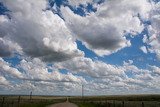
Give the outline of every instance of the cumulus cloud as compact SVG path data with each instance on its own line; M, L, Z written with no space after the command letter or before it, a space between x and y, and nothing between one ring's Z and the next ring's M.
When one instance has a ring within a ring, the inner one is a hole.
M0 59L0 70L1 76L3 74L8 76L9 75L11 77L20 79L23 78L23 74L15 68L11 67L10 64L5 61L1 58Z
M27 60L23 59L17 67L11 67L10 63L9 63L5 61L1 58L0 59L0 75L3 76L3 75L7 77L8 78L14 78L20 81L33 81L42 82L40 81L57 83L61 82L64 83L62 82L85 83L86 81L83 77L74 75L71 73L64 74L60 73L57 69L47 66L47 64L43 62L40 59L36 58L32 59L34 60ZM49 72L49 69L53 71ZM17 70L20 69L21 71Z
M69 1L69 5L70 4L73 6L78 6L79 4L83 4L92 3L93 0L67 0Z
M14 53L18 52L20 54L24 53L23 52L21 47L16 43L12 41L8 38L2 37L4 38L0 38L0 56L3 57L9 57L13 55Z
M37 57L41 58L46 61L60 61L64 60L69 59L76 56L82 56L83 54L79 49L78 51L77 46L75 40L72 36L69 30L66 26L65 23L58 15L54 14L49 10L45 10L47 7L47 1L45 0L34 1L30 0L26 1L25 0L19 1L17 0L13 2L14 1L6 0L1 0L4 4L11 12L7 13L11 15L11 20L7 19L5 19L9 21L6 23L2 23L1 27L2 26L5 26L5 30L0 30L0 33L3 37L6 36L18 44L22 48L23 52L32 57ZM4 18L0 18L4 20L5 22Z
M7 17L4 15L0 15L0 37L5 37L3 36L7 34L7 31L6 26L7 28L6 24L8 24L8 20L9 21Z
M81 82L85 82L85 80L81 77L75 76L70 73L66 74L63 74L56 70L57 69L51 68L52 72L50 72L48 71L49 67L47 67L47 65L39 59L37 58L35 58L31 61L23 60L21 61L19 66L21 66L19 67L25 71L26 79L34 81L41 81L56 82L75 82L79 83Z
M57 63L54 64L55 68L60 69L66 69L73 73L78 74L78 73L82 73L86 75L87 76L96 77L94 78L103 77L107 77L111 75L123 75L124 71L123 73L123 70L113 65L107 64L103 62L99 61L94 61L89 58L79 57L75 58L71 59L73 60L68 60L63 62Z
M117 94L125 92L126 93L141 93L144 91L149 90L146 92L151 92L152 89L152 91L155 89L160 89L157 87L159 86L156 78L160 77L159 76L159 71L158 73L159 67L154 66L156 67L151 66L152 69L150 70L145 69L141 69L137 67L134 65L132 60L130 60L126 62L121 66L117 66L109 64L99 61L94 61L88 58L74 58L74 59L63 62L56 63L54 66L59 69L66 69L74 74L82 74L86 76L87 77L92 78L91 80L84 84L86 93L90 94L91 90L94 93L99 92L96 94L106 94L106 91L112 94ZM157 72L158 75L154 75L157 74L154 72ZM127 92L128 89L131 92ZM155 85L156 83L158 86L157 86ZM101 91L101 92L98 91L102 90ZM116 92L113 91L116 90ZM118 91L117 89L118 86Z
M0 85L9 85L9 81L6 80L6 78L0 75Z
M5 38L3 38L7 31L5 26L4 25L8 22L8 18L2 15L0 15L0 56L4 57L9 56L11 55L12 51L9 45L7 44L8 42L3 39Z
M150 66L154 73L160 75L160 68L156 66Z
M140 49L141 49L143 53L147 54L148 52L147 53L147 48L144 46L140 47Z
M0 37L0 56L5 57L6 56L10 56L12 52L10 48L6 43L5 45L5 43Z
M66 7L62 7L61 10L65 20L68 26L71 30L74 35L76 35L79 40L81 40L86 47L92 50L97 54L101 56L110 54L119 50L123 48L131 45L129 40L127 40L125 36L124 37L125 32L133 34L138 33L136 32L140 33L143 29L144 28L139 19L138 14L139 14L145 19L149 18L148 17L148 12L150 11L151 7L149 3L145 0L136 0L132 1L126 0L121 1L115 0L111 0L113 1L107 1L101 5L97 7L97 12L89 14L88 16L84 17L82 17L73 13L70 9Z
M86 94L106 94L106 91L111 94L127 93L127 89L132 93L143 92L147 90L150 92L160 87L159 72L160 68L157 66L150 66L149 69L141 69L135 66L132 60L127 61L122 65L114 65L84 57L84 53L77 48L76 40L80 40L88 48L96 53L96 54L101 56L110 54L123 48L131 46L130 41L126 39L125 34L130 33L134 35L141 32L144 28L144 27L139 18L146 20L151 19L151 25L149 28L150 37L144 36L143 41L152 47L149 48L144 46L140 48L143 52L147 53L147 51L159 54L159 13L159 3L154 4L155 7L153 11L149 14L151 7L150 3L145 0L136 0L132 1L128 0L106 0L104 3L95 5L98 10L94 13L90 13L82 17L74 13L67 7L61 7L61 11L63 15L64 20L60 17L49 10L46 10L48 4L47 0L37 0L39 1L31 0L0 0L9 11L8 13L9 17L5 15L0 15L0 56L3 57L9 56L16 52L22 55L22 59L18 65L13 66L2 58L0 58L0 88L5 88L5 84L10 86L5 90L11 90L16 93L23 93L23 94L29 90L35 90L39 94L43 94L44 91L49 94L53 94L50 90L54 90L54 94L62 93L66 95L71 94L76 95L80 93L81 85L84 84ZM72 6L77 6L80 4L84 4L96 2L100 0L68 0ZM65 69L68 73L61 73L60 71ZM43 61L52 61L54 62L49 64Z
M82 76L78 76L74 75L73 74L68 72L67 74L60 73L58 70L51 66L46 66L48 65L40 60L41 59L35 58L31 60L27 58L20 61L20 64L15 67L10 67L12 66L1 58L0 61L0 80L1 80L0 84L0 88L6 88L5 91L10 91L11 93L14 92L14 94L23 93L23 94L27 92L29 91L27 90L36 90L36 93L39 94L44 94L44 93L43 89L48 90L48 91L50 94L52 93L50 88L54 89L54 90L59 90L63 89L64 93L68 90L69 91L74 90L76 95L77 88L79 88L80 84L84 83L88 83L87 82ZM13 81L13 79L15 80L17 81ZM47 70L50 69L51 71ZM21 72L19 71L20 69L21 71ZM2 90L1 90L2 92L4 91ZM57 93L58 95L59 91Z
M48 90L45 94L50 94L53 92L50 90L54 90L54 93L57 94L60 92L64 94L64 95L68 95L67 91L68 92L72 92L68 94L78 95L82 92L80 91L81 87L81 84L84 84L84 88L86 96L87 95L93 95L93 93L97 93L98 95L103 94L101 95L106 94L106 90L109 94L130 93L141 93L145 91L150 92L156 89L159 89L159 84L158 80L159 76L160 76L158 71L160 68L156 66L150 66L150 70L145 69L141 69L133 65L133 61L131 60L130 60L126 62L121 66L117 66L109 64L99 61L94 61L88 58L80 57L78 58L73 58L73 59L62 62L58 62L56 63L52 66L48 66L38 58L34 58L33 60L27 59L22 60L19 65L18 68L22 70L23 71L20 75L24 74L23 75L23 78L19 79L19 82L15 82L13 83L9 80L4 77L1 71L2 80L5 81L9 81L7 82L3 82L6 84L10 83L11 87L10 88L6 90L11 90L16 93L22 93L29 92L26 90L35 90L37 91L33 93L42 94L44 95L43 90ZM5 66L9 66L9 64L3 61L3 63L5 63L4 69L3 70L12 76L18 75L20 74L16 72L18 70L13 70L7 71L5 70L14 69L11 67L9 68L5 67ZM65 69L69 71L67 74L63 74L58 71L62 69ZM52 71L48 72L48 69L52 69ZM86 81L85 77L86 78L90 78L90 79ZM84 75L82 76L76 76L78 75ZM12 74L9 72L12 71ZM129 92L126 91L129 90Z
M146 40L146 43L151 46L149 49L150 52L152 53L156 53L157 56L160 60L160 46L158 45L160 42L160 31L159 33L160 27L160 14L159 16L160 8L160 2L156 3L153 3L152 8L153 8L150 14L151 25L148 27L149 33L149 39Z
M11 40L17 43L22 49L24 53L32 57L38 57L46 61L61 61L69 59L75 57L79 56L83 56L83 52L77 49L76 39L80 39L84 45L88 48L92 50L97 54L101 56L110 54L119 50L125 47L129 47L131 44L129 40L128 41L124 35L126 32L134 34L137 32L141 32L144 28L141 24L138 15L139 13L142 18L147 19L148 17L148 13L150 10L150 4L145 0L137 0L130 2L129 0L125 0L120 2L118 0L110 1L106 1L102 4L97 6L97 13L92 13L85 17L82 17L73 13L70 9L66 7L62 7L61 10L63 14L65 21L57 15L52 13L50 10L46 10L48 5L46 0L40 0L37 2L29 0L30 1L21 0L23 1L18 1L2 0L3 4L12 12L8 12L12 19L8 19L5 15L1 15L1 26L0 33L3 37L6 36ZM93 2L89 1L83 0L85 1L76 1L75 5L80 3Z

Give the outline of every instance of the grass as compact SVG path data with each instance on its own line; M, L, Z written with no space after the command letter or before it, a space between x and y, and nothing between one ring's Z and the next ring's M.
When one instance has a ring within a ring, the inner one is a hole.
M33 103L21 104L20 107L45 107L49 105L54 104L54 102L41 102L37 103Z
M160 95L126 95L124 96L90 96L82 98L83 97L69 97L69 101L78 105L78 107L144 107L160 107ZM47 107L45 106L53 104L55 103L64 102L66 101L66 97L62 97L48 96L33 96L31 101L30 99L29 101L29 96L21 96L20 98L20 102L19 99L18 101L19 96L0 96L0 107ZM5 97L5 101L3 102L3 97ZM1 104L3 103L3 106ZM19 103L17 102L19 101Z
M76 103L79 107L160 107L160 95L126 95L122 96L118 95L120 96L90 96L82 98L80 97L72 97L70 98L70 102Z
M52 104L66 101L66 98L65 97L61 97L47 96L33 96L31 101L29 96L20 96L20 100L19 101L19 96L0 96L0 107L47 107L45 106L50 105ZM4 102L3 100L4 97Z
M96 103L91 103L87 102L89 103L77 103L78 107L105 107L105 105L104 104Z

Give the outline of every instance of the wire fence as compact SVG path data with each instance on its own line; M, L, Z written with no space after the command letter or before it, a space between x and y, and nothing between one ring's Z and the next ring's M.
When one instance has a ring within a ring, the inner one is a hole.
M98 105L93 107L159 107L160 107L160 101L152 101L148 100L144 101L143 100L135 101L128 101L131 99L127 99L123 100L124 99L115 100L111 98L103 97L70 97L60 97L42 96L32 96L32 100L30 97L31 96L2 96L4 97L0 97L0 107L32 107L32 105L38 105L38 104L40 105L35 107L46 107L46 105L48 105L56 103L68 101L73 103L77 104L77 105L81 103L84 104L93 104ZM84 106L87 107L91 107L93 106ZM31 106L26 106L26 105L30 105Z
M104 97L100 97L96 96L98 97L92 97L74 98L76 97L69 98L69 101L77 104L81 103L88 104L95 104L96 106L93 107L97 107L160 107L160 101L154 101L153 99L153 102L151 98L150 100L148 99L147 99L143 101L143 98L142 100L136 99L133 97L133 99L130 98L130 99L125 98L125 100L123 96L121 98L117 99L115 99L119 97L114 96L115 100L114 100L112 96L112 98ZM85 106L88 107L92 107L94 106Z
M61 102L65 102L66 100L66 98L64 97L54 97L56 98L45 97L33 96L31 100L30 96L4 96L6 97L1 97L0 100L0 107L32 107L33 104L34 105L39 105L43 107L44 104L44 106L45 107L45 105L48 105ZM30 104L31 106L29 106Z

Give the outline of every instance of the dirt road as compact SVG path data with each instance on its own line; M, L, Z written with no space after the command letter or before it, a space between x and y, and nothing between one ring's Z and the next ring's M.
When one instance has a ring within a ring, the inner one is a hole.
M59 103L48 106L46 107L78 107L78 106L72 103L66 102L62 103Z

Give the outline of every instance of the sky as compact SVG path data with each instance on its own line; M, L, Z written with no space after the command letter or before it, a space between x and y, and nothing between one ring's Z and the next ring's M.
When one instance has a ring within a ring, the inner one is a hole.
M160 33L160 0L78 0L0 0L0 94L17 94L28 95L32 91L34 95L81 95L82 84L84 87L84 95L111 95L134 94L160 94Z

